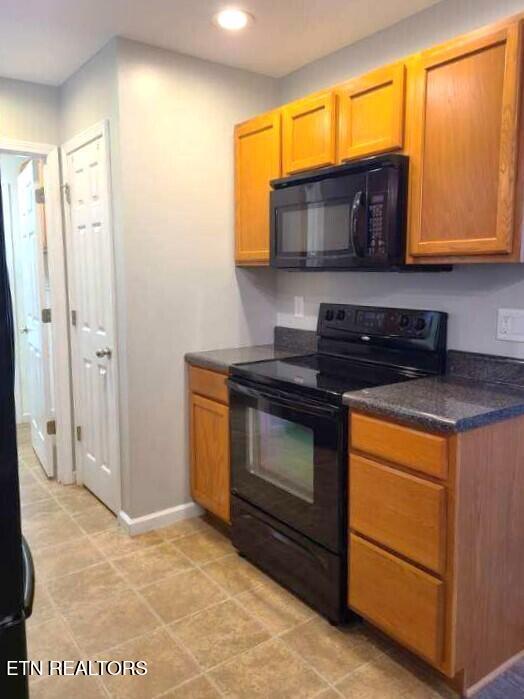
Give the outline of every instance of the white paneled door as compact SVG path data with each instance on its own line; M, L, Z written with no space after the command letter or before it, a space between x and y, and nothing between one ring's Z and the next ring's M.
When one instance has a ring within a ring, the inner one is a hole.
M26 369L28 373L27 382L32 445L47 474L52 477L54 471L52 438L47 433L47 423L51 414L49 338L49 325L42 322L42 312L46 302L46 275L44 259L45 241L45 233L43 221L37 210L36 197L37 182L35 176L35 161L28 161L19 174L17 183L19 215L24 324L18 331L26 337L27 355Z
M101 124L71 140L62 149L67 206L69 216L67 236L72 324L73 378L75 417L78 438L76 452L78 479L115 513L120 509L120 482L117 377L114 306L113 240L111 212L111 197L107 125Z

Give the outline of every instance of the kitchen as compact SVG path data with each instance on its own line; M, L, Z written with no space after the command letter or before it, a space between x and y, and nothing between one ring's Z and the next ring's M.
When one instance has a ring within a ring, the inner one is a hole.
M471 352L446 351L448 314L435 311L363 305L319 303L317 331L277 326L272 346L189 353L190 456L193 499L231 526L232 543L239 553L316 609L333 624L345 624L353 611L441 671L459 691L473 695L522 654L522 628L511 630L513 619L523 616L519 589L502 579L523 580L522 566L516 562L523 538L517 482L521 484L522 361ZM235 264L308 272L440 273L435 284L445 285L453 264L518 263L522 261L518 159L524 145L519 130L521 60L519 18L476 31L290 103L235 127ZM518 332L522 311L508 321L500 310L496 337L503 340L507 322ZM295 296L295 316L303 316L304 298ZM475 611L467 600L473 589L480 608ZM504 379L505 369L521 375L515 382ZM498 519L508 507L506 525ZM490 576L501 565L507 573Z
M171 657L139 682L86 684L92 696L264 696L449 696L518 691L524 636L522 626L522 516L523 314L521 124L522 3L407 3L404 14L375 17L372 30L291 61L248 46L264 33L266 7L253 4L245 26L222 43L220 31L205 17L214 38L205 48L171 46L122 30L77 70L46 85L0 81L5 138L61 144L103 118L109 121L114 230L115 340L109 350L118 361L119 494L114 506L121 548L108 564L135 581L125 595L140 599L143 625L126 623L107 606L108 649L146 649L152 635ZM146 575L146 548L170 553L173 569ZM44 677L35 682L31 697L76 688ZM54 606L61 610L57 590L65 591L66 575L49 582ZM334 38L340 3L324 9ZM298 24L314 40L313 8ZM105 585L107 598L117 609L121 587ZM63 617L74 638L79 623L68 609ZM301 14L283 17L291 47L301 42L286 22ZM28 125L20 116L30 106L40 119ZM244 52L236 64L227 58L235 43ZM46 622L29 620L29 641ZM86 538L93 545L110 535L98 532ZM106 649L100 633L95 653Z

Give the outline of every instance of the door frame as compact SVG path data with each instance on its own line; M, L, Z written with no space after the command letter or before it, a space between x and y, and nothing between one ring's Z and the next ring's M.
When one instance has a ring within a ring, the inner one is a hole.
M75 483L73 436L71 426L73 424L71 380L71 363L69 331L69 313L67 289L66 244L63 212L61 202L46 202L46 207L56 207L55 220L61 224L57 227L61 233L60 237L49 237L48 242L48 254L50 285L53 303L52 313L53 320L50 328L53 350L53 382L55 405L56 435L55 439L57 458L56 480L65 484ZM12 139L0 138L0 152L4 153L46 158L57 146L53 144L34 142ZM58 177L61 184L61 172Z
M116 431L115 439L117 446L117 461L115 465L119 483L116 512L120 512L122 505L122 447L120 439L120 406L119 343L116 308L116 280L113 189L111 162L111 146L109 124L109 119L104 119L79 133L60 146L61 166L64 184L67 184L67 176L68 172L67 159L69 153L101 137L105 140L105 155L107 172L108 196L108 222L111 238L110 255L112 298L112 308L114 343L114 351L111 359L114 369L114 392L116 423L115 427ZM70 308L75 309L75 283L72 247L71 206L64 196L64 225L68 271ZM77 403L79 395L78 374L75 370L78 351L75 333L71 331L71 360L73 407ZM83 485L81 442L75 439L74 444L75 458L77 466L76 476L78 485Z

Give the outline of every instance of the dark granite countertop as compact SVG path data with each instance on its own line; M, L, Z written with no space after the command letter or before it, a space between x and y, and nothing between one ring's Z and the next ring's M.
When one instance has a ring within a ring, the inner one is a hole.
M276 349L273 345L269 344L267 345L259 345L240 348L236 348L187 353L185 356L186 361L191 365L224 373L228 373L231 366L246 363L265 360L280 359L298 354L294 351Z
M524 414L524 361L511 358L449 350L446 376L425 378L346 393L342 399L351 408L431 431L446 433L461 432ZM233 365L265 360L278 359L314 352L316 348L316 336L314 332L276 326L275 331L275 344L187 353L184 357L189 364L227 374Z
M350 408L375 415L393 419L397 421L432 431L448 433L461 432L524 414L524 388L520 387L481 381L446 375L447 376L425 378L346 393L342 399Z

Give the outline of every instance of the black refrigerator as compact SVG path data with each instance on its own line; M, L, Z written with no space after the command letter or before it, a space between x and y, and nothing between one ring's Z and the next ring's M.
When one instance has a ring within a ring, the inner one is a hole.
M24 699L29 697L27 677L23 674L21 665L17 664L15 674L8 673L8 661L20 661L27 659L25 620L31 613L34 585L34 574L30 551L21 534L21 523L14 393L14 347L13 318L7 266L1 196L0 198L0 696L12 699Z

